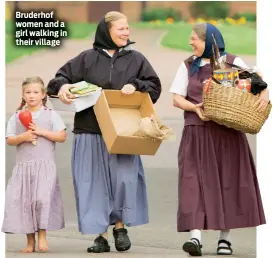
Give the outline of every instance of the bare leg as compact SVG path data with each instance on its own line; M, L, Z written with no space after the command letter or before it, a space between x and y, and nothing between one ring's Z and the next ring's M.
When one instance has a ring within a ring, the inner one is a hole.
M26 253L31 253L35 251L35 233L33 233L25 235L27 236L27 245L23 250L22 248L21 252Z
M105 238L107 241L108 239L108 231L105 232L99 235Z
M115 229L117 229L124 228L124 224L120 221L117 221L115 224Z
M40 252L47 251L48 251L48 243L46 237L46 230L42 229L41 228L38 232L38 249Z

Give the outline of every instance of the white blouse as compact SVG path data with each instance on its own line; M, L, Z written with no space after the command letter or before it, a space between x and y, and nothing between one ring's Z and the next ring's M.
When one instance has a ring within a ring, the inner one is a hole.
M169 91L171 93L173 93L181 95L185 97L187 96L187 89L189 81L188 80L188 71L184 61L180 64L174 80ZM248 68L248 67L241 58L237 57L236 57L233 63L234 64L243 68ZM209 63L209 60L206 60L202 59L200 65L201 66L203 66ZM223 61L222 60L224 56L220 57L219 61Z

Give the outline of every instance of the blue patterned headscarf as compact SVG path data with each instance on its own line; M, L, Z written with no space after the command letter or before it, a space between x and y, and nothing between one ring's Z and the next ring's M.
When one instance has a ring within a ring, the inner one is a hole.
M213 34L218 46L220 54L220 56L222 56L226 54L225 49L225 45L224 40L220 31L213 25L209 23L206 23L206 34L205 45L205 49L201 57L197 57L192 63L191 67L190 68L190 76L193 76L194 73L199 71L200 65L202 58L210 58L212 55L212 46L214 46L214 43L212 35Z

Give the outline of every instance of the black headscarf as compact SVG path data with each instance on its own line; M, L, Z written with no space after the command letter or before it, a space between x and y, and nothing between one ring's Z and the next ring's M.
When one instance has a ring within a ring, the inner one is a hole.
M131 44L133 44L136 42L131 42L128 38L128 41L126 45L124 46L118 47L113 41L110 35L110 34L109 30L105 21L105 17L103 17L99 23L96 30L95 36L95 40L93 44L93 48L96 49L96 48L103 49L111 50L115 50L126 47L127 46Z

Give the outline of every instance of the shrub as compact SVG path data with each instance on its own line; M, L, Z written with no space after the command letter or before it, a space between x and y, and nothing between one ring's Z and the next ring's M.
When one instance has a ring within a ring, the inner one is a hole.
M192 17L196 18L213 19L218 19L225 18L228 16L230 8L228 2L220 1L197 1L192 3L190 7L190 10Z
M180 12L177 10L173 8L156 8L152 9L144 10L141 15L142 22L143 21L151 21L158 20L165 21L169 18L171 18L175 21L177 21L181 20L182 17Z
M252 22L256 22L256 13L237 13L234 15L233 16L234 19L238 19L242 17L245 17L247 21Z

